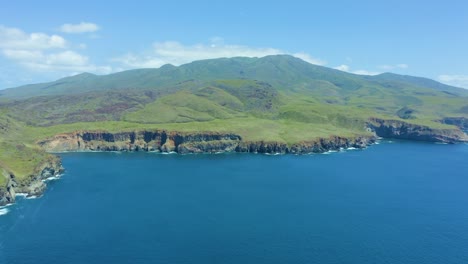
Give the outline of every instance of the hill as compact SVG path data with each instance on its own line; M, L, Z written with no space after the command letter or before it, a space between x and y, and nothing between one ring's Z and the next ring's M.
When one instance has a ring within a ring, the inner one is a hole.
M442 84L430 79L387 73L375 76L357 75L311 64L289 55L277 55L260 58L226 58L198 61L176 67L169 64L157 69L138 69L101 76L85 73L48 83L27 85L0 91L0 164L4 175L0 181L0 185L5 185L14 174L17 179L29 179L38 174L42 164L50 163L53 158L44 152L44 146L52 146L52 142L43 141L61 134L61 139L75 138L73 143L66 141L69 146L79 141L90 149L98 146L108 149L118 149L147 148L145 144L154 140L141 135L143 142L137 143L132 131L171 131L175 133L158 139L155 150L168 149L184 151L198 151L223 147L246 149L236 141L249 142L251 150L264 152L323 151L329 148L358 144L355 140L374 135L421 140L452 142L468 140L461 130L468 128L468 90ZM102 131L90 142L82 132L73 136L74 131ZM256 142L270 142L269 148ZM117 143L117 138L125 138L125 142ZM187 143L188 137L199 143Z

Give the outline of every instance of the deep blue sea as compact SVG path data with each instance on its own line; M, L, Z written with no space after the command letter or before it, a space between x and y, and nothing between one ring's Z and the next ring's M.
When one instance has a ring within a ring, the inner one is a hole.
M328 154L275 156L248 154L167 155L146 153L70 153L61 155L66 172L59 180L51 181L45 195L36 199L20 199L16 204L0 210L0 263L10 264L21 263L71 264L80 263L188 263L192 264L205 263L293 263L352 263L459 264L468 263L468 145L445 145L403 142L383 142L363 150L355 150Z

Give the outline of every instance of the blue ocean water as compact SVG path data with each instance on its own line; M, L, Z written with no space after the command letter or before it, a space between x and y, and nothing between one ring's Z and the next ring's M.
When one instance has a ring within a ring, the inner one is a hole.
M335 153L298 156L291 155L273 156L249 154L189 155L170 155L139 153L71 153L62 155L66 173L61 179L51 182L44 196L37 199L19 199L17 204L1 209L8 213L0 216L0 263L61 263L316 263L418 263L468 263L468 145L444 145L403 142L382 142L363 151L358 150Z

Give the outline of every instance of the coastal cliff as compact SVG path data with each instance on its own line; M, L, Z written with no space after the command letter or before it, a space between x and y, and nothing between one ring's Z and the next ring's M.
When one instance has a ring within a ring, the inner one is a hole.
M463 131L458 128L441 129L433 128L426 126L413 124L398 120L389 120L373 118L368 121L368 127L378 136L384 138L390 138L412 140L419 141L436 142L447 143L468 142L468 136Z
M15 202L17 193L25 194L28 196L39 196L44 192L46 185L45 180L51 177L55 177L62 173L63 169L60 158L56 156L50 155L45 162L38 165L32 174L20 178L5 169L1 169L2 174L1 176L5 177L7 182L6 186L0 187L0 206L1 206Z
M291 144L275 141L246 141L240 135L233 133L207 132L184 132L160 130L150 130L118 132L100 131L77 131L69 133L58 134L52 137L36 142L43 150L50 152L101 151L139 151L188 154L189 153L215 153L230 152L280 154L296 154L319 153L349 148L357 148L362 149L375 142L377 137L448 143L468 142L468 136L461 130L457 128L438 129L420 125L413 124L399 120L387 120L375 118L370 118L367 124L368 129L375 134L357 135L349 137L333 136ZM47 161L38 166L35 173L17 180L14 175L3 169L3 174L7 179L7 185L0 189L0 205L15 202L15 193L26 193L30 195L41 195L46 186L43 180L49 177L58 175L63 170L59 158L51 155ZM448 124L459 125L467 120L444 120Z
M15 199L16 193L14 189L14 176L4 169L1 169L1 173L0 177L5 177L6 181L6 185L4 186L0 186L0 206L15 202Z
M138 131L111 133L106 131L79 131L71 133L59 134L51 138L38 142L38 145L49 152L78 151L139 151L162 152L194 153L209 152L215 152L233 150L241 140L240 136L234 134L209 132L191 133L169 132L157 130L153 131Z
M290 145L282 142L268 141L244 141L240 135L229 133L207 132L197 132L193 133L159 130L147 131L112 132L104 131L78 131L70 133L59 134L47 139L36 142L42 149L49 152L86 151L139 151L188 154L189 153L211 153L234 152L250 153L281 154L291 153L296 154L319 153L346 148L363 148L375 142L375 137L371 135L348 137L331 136L327 138L319 138L315 140L306 141ZM19 178L3 168L3 175L7 180L6 187L0 187L0 206L15 202L16 193L24 193L30 196L38 196L42 194L47 186L43 179L59 175L63 170L60 158L50 154L46 161L37 166L33 174Z
M280 142L256 141L243 141L241 136L231 133L203 132L192 133L182 132L169 132L161 130L153 131L139 131L112 133L104 131L79 131L71 133L60 134L37 143L48 152L79 151L142 151L165 152L174 152L182 154L193 153L243 152L248 153L265 153L269 154L284 153L304 154L309 153L318 153L352 147L357 148L363 148L375 142L375 137L371 136L357 136L349 138L334 136L294 144L290 146L285 143Z
M442 123L450 125L454 125L465 131L468 131L468 118L462 117L446 117L439 121Z

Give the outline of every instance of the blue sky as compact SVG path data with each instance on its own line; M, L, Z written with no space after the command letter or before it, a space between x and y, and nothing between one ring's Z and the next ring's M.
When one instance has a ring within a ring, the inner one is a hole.
M114 3L102 1L32 1L15 0L2 3L0 10L0 89L31 83L48 81L82 72L104 74L141 67L158 67L167 63L178 65L198 59L239 56L260 56L284 53L294 55L312 63L360 74L376 74L389 71L397 73L427 77L446 83L468 88L468 3L464 1L377 1L242 1L121 1Z

